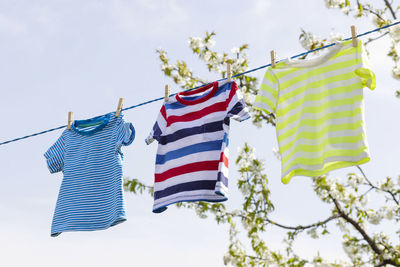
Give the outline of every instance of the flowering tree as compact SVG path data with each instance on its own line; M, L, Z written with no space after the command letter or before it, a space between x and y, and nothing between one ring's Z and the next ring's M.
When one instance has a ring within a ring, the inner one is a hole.
M392 3L396 1L385 0L381 1L382 7L376 8L370 3L372 1L348 0L325 0L326 7L329 9L335 9L339 10L344 14L359 19L366 17L370 18L371 22L374 27L381 27L392 23L398 20L398 10L400 9L400 5L396 7ZM392 59L393 63L392 74L393 78L400 80L400 26L396 25L388 30L384 30L380 31L378 36L369 39L364 43L367 49L368 48L368 44L385 36L389 37L391 41L391 45L388 50L387 55ZM333 34L328 38L322 38L315 35L313 33L302 30L300 37L300 42L303 47L308 50L323 46L331 42L342 38L342 34ZM396 90L396 94L400 99L400 90ZM377 1L373 1L376 5Z
M318 266L364 266L368 265L383 266L387 265L400 266L400 244L395 244L380 225L384 219L395 226L400 220L400 176L396 178L387 177L381 182L373 183L366 175L361 167L357 166L357 172L348 174L343 180L326 176L312 177L313 188L319 199L330 207L330 215L308 225L287 225L270 218L275 208L270 199L271 192L268 187L268 179L265 173L263 161L256 157L254 148L245 143L237 158L238 172L237 186L243 197L243 201L240 209L228 210L223 203L212 203L202 202L177 204L179 207L193 209L200 218L213 217L218 223L229 225L229 241L228 250L224 257L224 263L236 266L303 266L307 264ZM205 63L209 71L226 76L226 63L231 62L233 75L243 72L248 68L247 51L249 46L245 45L231 50L233 57L226 53L221 54L213 51L215 33L206 33L205 38L193 37L189 39L190 49ZM298 236L305 233L316 239L329 234L328 224L337 226L342 234L342 246L348 257L347 261L329 262L317 254L311 259L296 254L293 248L293 244ZM353 14L357 17L371 15L375 26L382 26L392 22L384 16L387 12L396 20L395 10L388 1L384 1L385 5L384 9L375 9L369 4L362 4L358 2L354 9L349 1L345 0L330 1L326 0L327 7L341 9L346 15ZM157 50L161 63L161 68L165 75L171 78L185 90L208 82L200 77L195 76L184 61L170 62L165 50ZM257 92L257 79L249 75L243 75L235 78L243 93L244 98L252 113L252 122L257 128L264 124L275 127L275 118L273 114L266 115L252 108L253 99ZM379 32L380 36L389 35L392 43L388 56L393 59L394 65L392 72L395 79L400 78L399 61L400 27ZM271 227L277 227L285 230L287 234L284 238L285 250L281 251L268 247L263 237L266 230ZM307 49L313 49L338 39L337 34L332 38L322 39L304 31L300 35L301 44ZM136 179L126 179L125 190L135 193L142 193L148 190L152 195L152 187L145 185ZM368 201L372 194L378 194L372 197L383 199L380 207L374 208ZM381 230L373 232L367 227L373 225ZM240 230L245 232L248 240L243 240L243 235L239 235ZM377 38L366 41L372 43Z

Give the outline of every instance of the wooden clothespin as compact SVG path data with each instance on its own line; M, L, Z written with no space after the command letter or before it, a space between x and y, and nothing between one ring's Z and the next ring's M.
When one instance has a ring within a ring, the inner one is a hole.
M271 61L271 66L273 69L276 65L276 52L273 50L272 49L270 53Z
M167 102L169 98L170 92L170 87L167 83L167 85L165 85L165 92L164 101Z
M230 82L231 82L232 78L231 67L231 65L228 61L227 66L227 81Z
M73 112L68 112L68 120L67 129L70 130L71 130L71 126L73 122Z
M351 27L352 42L353 46L353 47L357 47L358 46L357 35L356 28L353 24Z
M115 117L119 117L119 116L121 113L123 106L123 104L124 98L119 98L119 100L117 108L115 115Z

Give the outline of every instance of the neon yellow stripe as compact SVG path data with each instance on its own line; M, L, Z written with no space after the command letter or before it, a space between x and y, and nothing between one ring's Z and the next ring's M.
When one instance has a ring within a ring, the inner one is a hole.
M307 80L311 77L319 75L324 74L331 71L338 70L358 64L358 60L356 59L352 59L346 61L340 62L326 66L310 70L310 71L295 77L285 82L280 84L280 90L284 90L289 87L301 81ZM324 81L326 76L327 79L326 75L322 81Z
M261 83L260 90L263 90L269 93L274 96L275 100L276 99L278 98L278 94L277 90L274 89L263 83L262 85Z
M278 80L285 76L295 72L299 70L301 70L301 68L295 68L291 67L288 69L286 69L284 68L288 66L283 62L278 62L276 66L277 71L275 71L275 74ZM283 69L280 69L281 68Z
M285 175L282 177L281 181L285 184L289 183L292 177L295 176L310 176L308 177L320 176L334 170L347 167L360 165L366 163L370 161L370 157L366 157L358 161L341 161L329 162L324 165L321 169L317 170L306 170L301 168L293 170L289 173Z
M363 122L364 121L360 120L358 122L354 123L348 123L333 125L329 125L324 128L320 131L316 132L301 132L297 133L295 139L286 144L282 146L280 146L280 152L282 153L289 149L292 145L293 146L296 141L300 139L314 139L316 143L318 141L317 140L322 138L329 132L341 131L350 130L356 130L361 127L363 127ZM283 139L278 139L280 143Z
M345 93L349 93L357 89L360 89L360 82L358 82L353 84L334 88L327 90L321 90L321 92L317 94L308 94L306 95L302 98L288 105L287 107L283 108L278 111L279 116L283 116L288 112L301 106L307 101L317 101L329 96L337 94Z
M347 73L346 73L334 76L321 80L313 82L308 83L305 85L301 87L295 89L285 94L281 94L279 97L278 102L282 103L295 96L303 93L310 88L315 88L323 86L330 83L341 81L343 81L356 77L356 74L353 72L349 72Z
M273 83L277 84L277 80L275 76L267 70L264 75L264 78L272 82Z
M331 58L331 59L335 59L341 56L349 55L354 54L358 53L357 52L357 48L353 48L352 46L346 49L341 49L337 54L332 57Z
M309 166L323 164L324 160L329 157L337 157L342 156L355 157L362 153L363 152L367 152L368 150L366 146L363 146L357 149L337 149L324 152L321 157L315 158L311 158L299 157L295 158L292 162L282 170L282 173L284 173L292 167L293 165L297 164L306 165L304 166L311 165Z
M362 95L357 95L351 98L350 98L335 100L326 103L320 106L314 107L306 107L299 112L294 115L290 116L289 118L284 121L280 121L278 126L277 124L275 129L280 130L286 127L291 123L300 119L304 113L319 113L326 110L326 109L343 105L351 105L357 102L358 102L362 101L363 97ZM343 112L350 112L348 111L342 111L338 112L333 112L328 114L321 118L325 118L328 115L332 114L334 115L338 114L338 115ZM322 119L320 118L316 118L318 119L304 119L300 121L300 122L304 120L310 120L314 122L313 126L318 121ZM351 111L350 111L352 116L355 112ZM344 113L347 114L349 113Z
M357 108L352 111L345 111L341 112L341 114L337 116L332 115L337 113L330 113L325 116L321 118L317 121L308 119L306 120L302 120L299 124L292 128L279 135L279 133L277 130L277 138L279 142L292 135L298 131L300 127L305 126L312 126L318 129L318 125L319 126L325 123L329 120L334 119L349 117L352 117L358 115L362 113L362 108ZM280 125L278 121L277 126ZM332 125L333 128L336 125Z
M270 107L272 111L275 111L275 104L268 98L261 95L257 95L255 101L256 102L260 102L264 103ZM266 113L270 113L269 111Z
M282 158L282 163L286 163L292 156L298 152L308 152L306 153L315 152L322 152L327 145L330 144L354 143L356 143L362 141L365 136L364 133L360 133L359 135L355 136L349 136L333 137L327 138L321 142L315 141L319 144L314 145L302 144L296 145L292 151L286 156ZM285 151L281 151L281 154L287 150L287 148Z

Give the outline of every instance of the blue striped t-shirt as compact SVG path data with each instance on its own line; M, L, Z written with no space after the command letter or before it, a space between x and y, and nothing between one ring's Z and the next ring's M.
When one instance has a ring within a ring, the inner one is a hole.
M122 184L122 156L121 147L131 144L135 135L135 130L131 123L124 122L122 114L116 118L112 112L103 116L85 120L74 121L70 130L65 130L56 142L48 150L44 155L50 172L54 173L62 171L64 175L58 197L52 224L51 236L55 237L66 231L88 231L105 229L120 223L126 220Z

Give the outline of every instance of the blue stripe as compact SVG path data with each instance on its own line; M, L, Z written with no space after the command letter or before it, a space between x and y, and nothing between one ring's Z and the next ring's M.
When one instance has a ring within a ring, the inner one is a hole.
M225 176L222 172L219 172L218 175L218 181L221 181L224 185L224 186L228 187L228 178L226 177Z
M229 138L227 133L224 134L223 142L224 142L226 147L230 146L229 145Z
M157 121L156 121L153 127L153 134L154 140L155 138L158 142L160 137L162 133L162 132L159 126Z
M214 190L215 188L216 181L214 180L203 180L199 181L196 181L185 183L178 184L167 188L163 190L157 191L154 192L154 198L155 200L174 194L181 192L187 191L202 190Z
M236 115L238 114L244 109L245 105L243 100L242 100L238 102L237 102L234 106L229 112L229 114Z
M175 132L171 134L163 136L160 137L159 144L165 145L183 138L193 135L205 133L221 131L223 130L223 121L215 121L217 122L208 123L201 126L197 126L195 127L182 129Z
M159 153L156 157L156 164L163 164L168 161L171 160L186 156L192 154L208 151L220 150L222 145L223 140L215 140L217 141L212 141L200 143L188 146L175 150L169 152L163 155Z

